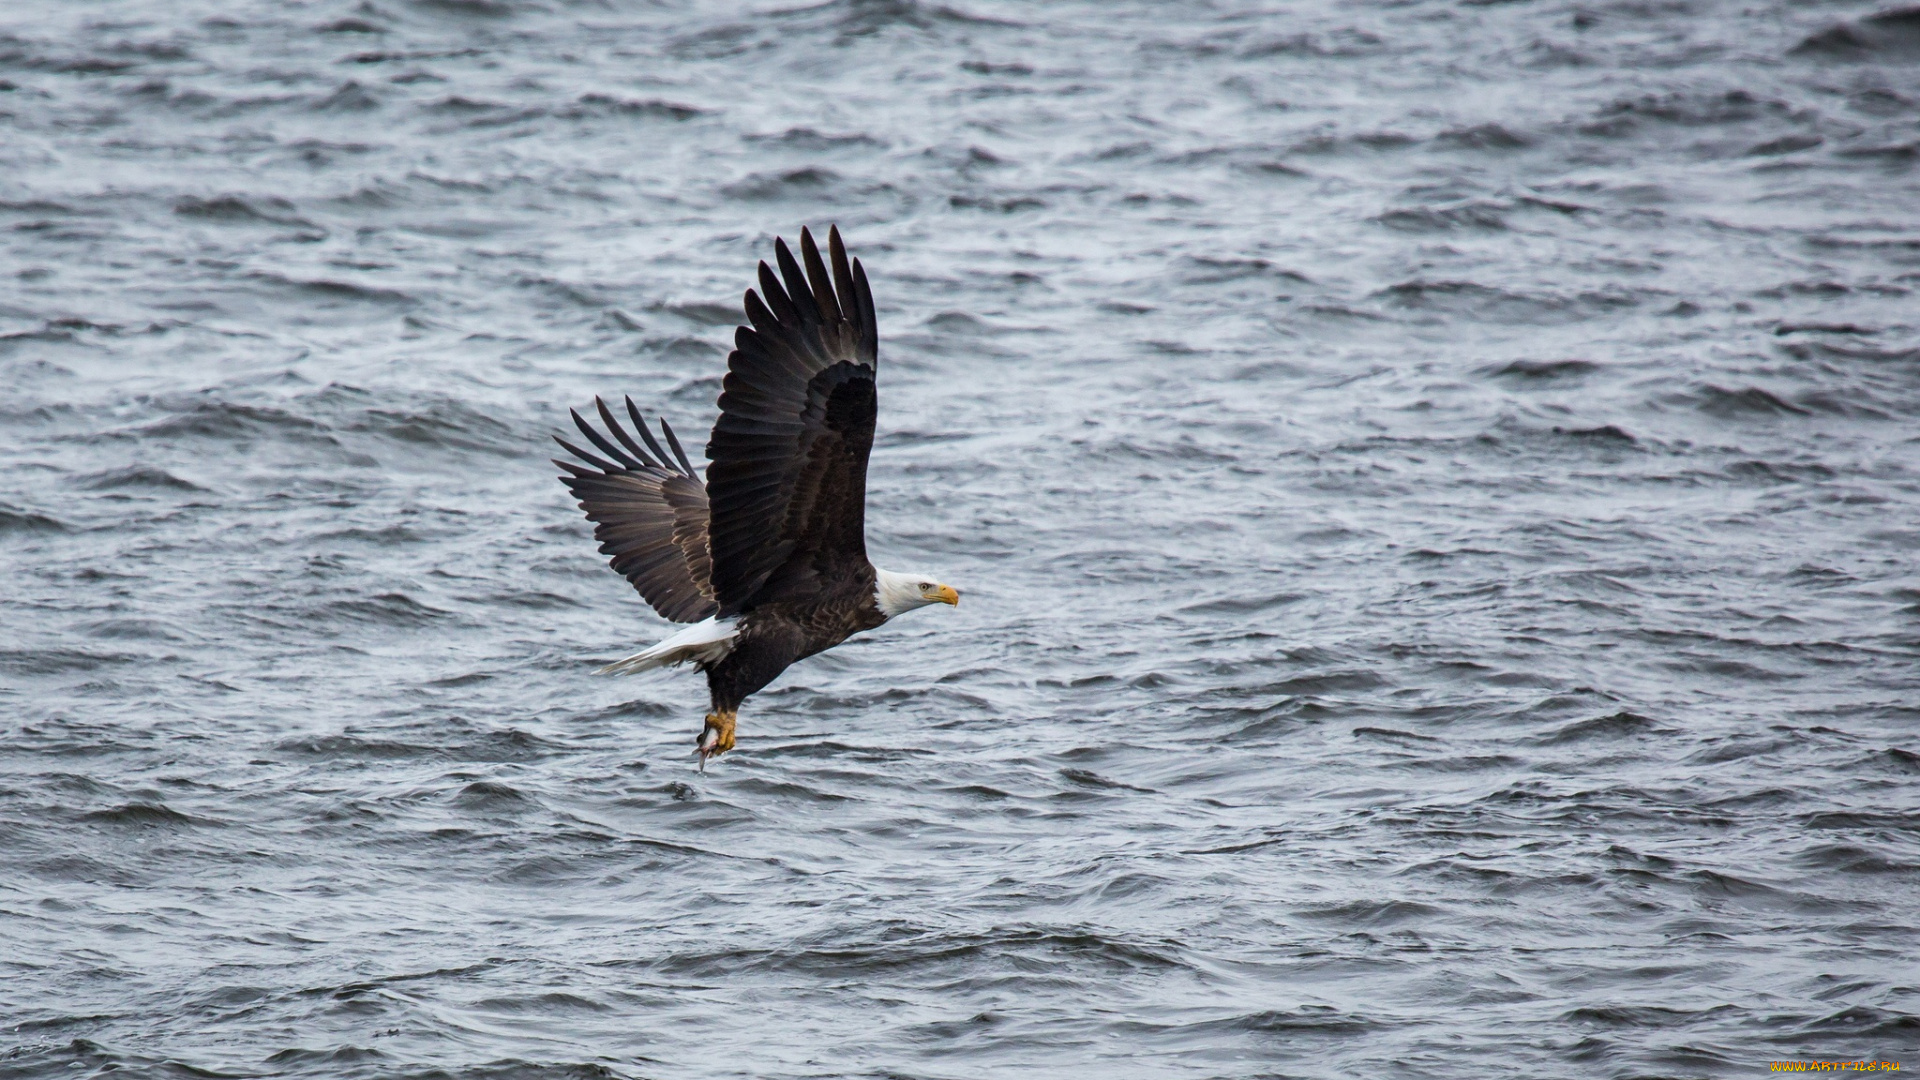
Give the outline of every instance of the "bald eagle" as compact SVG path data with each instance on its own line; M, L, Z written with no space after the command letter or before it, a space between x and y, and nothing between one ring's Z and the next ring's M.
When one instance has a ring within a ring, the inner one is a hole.
M660 420L664 450L629 396L624 403L638 442L599 398L595 403L605 433L571 410L577 429L604 457L555 437L582 464L554 459L614 569L664 618L693 625L603 670L624 674L690 662L707 676L711 707L696 745L700 764L733 748L738 707L792 664L922 605L958 603L959 592L928 574L882 570L867 561L864 522L866 474L876 421L877 325L870 286L860 261L849 260L836 226L829 231L830 273L809 231L802 228L798 263L782 238L774 242L778 277L763 260L758 267L759 290L745 292L746 326L738 327L709 443L704 484L669 426Z

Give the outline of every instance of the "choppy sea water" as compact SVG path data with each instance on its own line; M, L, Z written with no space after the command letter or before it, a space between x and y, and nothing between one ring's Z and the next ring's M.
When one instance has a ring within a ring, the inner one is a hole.
M1607 2L1328 4L839 1L818 6L529 0L102 2L7 6L0 43L0 1076L753 1077L1752 1076L1787 1058L1920 1060L1920 297L1920 19L1857 3ZM868 512L876 562L934 571L967 594L795 667L742 713L740 749L700 776L690 755L706 692L689 672L613 681L593 669L669 630L606 568L547 460L570 407L625 393L702 443L740 296L775 235L837 221L874 278L883 338L882 410Z

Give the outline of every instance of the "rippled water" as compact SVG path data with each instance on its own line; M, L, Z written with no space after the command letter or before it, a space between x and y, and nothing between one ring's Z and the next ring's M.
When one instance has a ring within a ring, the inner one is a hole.
M0 1076L567 1077L1422 1076L1754 1076L1775 1058L1920 1058L1920 439L1920 20L1849 3L1040 4L845 0L814 7L547 0L12 4L0 27ZM706 691L688 672L613 681L593 669L667 630L604 565L547 459L568 407L627 392L702 442L740 295L775 236L837 221L874 276L884 346L869 525L877 562L935 570L967 594L797 666L742 713L740 749L701 777L690 754Z

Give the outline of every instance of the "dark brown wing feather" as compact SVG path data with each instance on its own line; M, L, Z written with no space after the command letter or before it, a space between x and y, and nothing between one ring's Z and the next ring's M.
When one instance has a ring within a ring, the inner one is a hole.
M659 425L675 456L669 457L650 433L630 398L625 404L646 449L637 444L602 401L596 398L600 418L618 443L610 441L574 411L572 417L586 439L613 460L597 456L556 437L556 441L592 468L554 459L568 474L561 477L595 526L601 552L610 556L610 566L629 580L645 600L664 617L674 622L696 622L716 613L708 544L708 500L706 491L664 419Z
M804 602L869 573L864 544L865 477L876 417L877 328L871 292L861 263L849 260L836 227L829 232L831 275L807 229L800 234L804 274L783 240L775 241L779 277L763 261L759 268L760 293L748 290L744 302L751 327L739 327L719 403L721 412L707 448L714 595L724 616L774 600Z

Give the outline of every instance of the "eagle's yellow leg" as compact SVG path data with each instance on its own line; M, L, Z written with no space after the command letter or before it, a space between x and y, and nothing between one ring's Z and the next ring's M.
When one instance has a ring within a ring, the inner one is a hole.
M697 750L702 771L707 760L734 749L736 713L732 710L708 714L705 718L705 726L699 738Z

